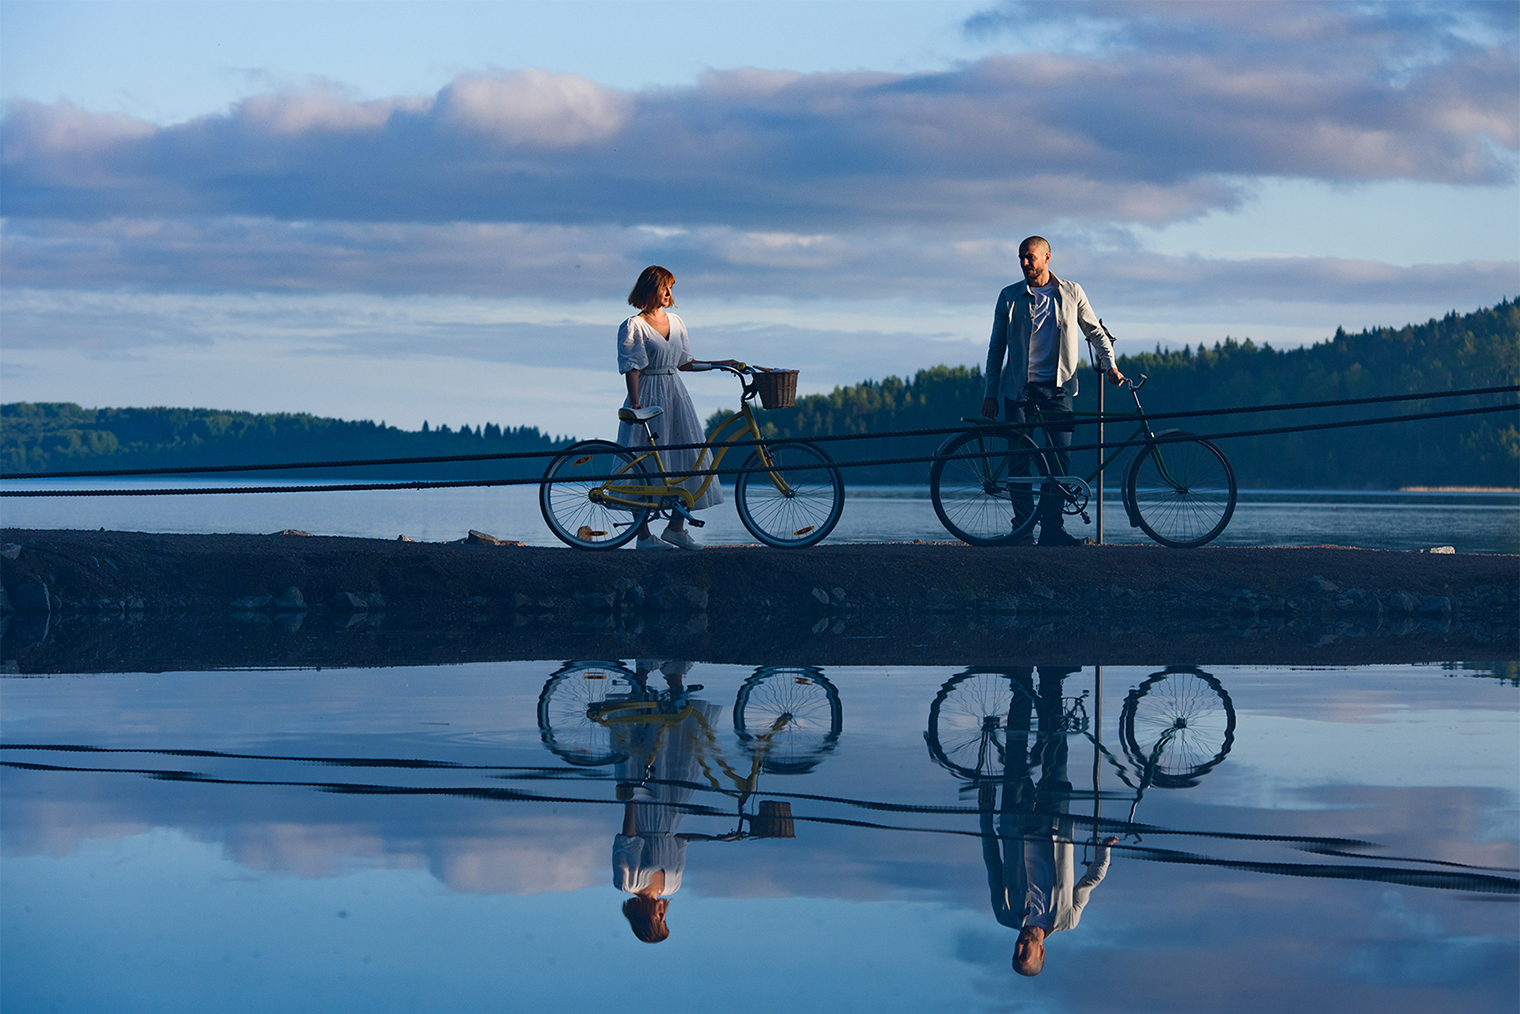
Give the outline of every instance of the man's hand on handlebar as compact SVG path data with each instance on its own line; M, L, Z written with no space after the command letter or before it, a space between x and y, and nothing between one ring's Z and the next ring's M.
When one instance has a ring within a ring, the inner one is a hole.
M1118 386L1124 383L1126 378L1116 366L1112 366L1107 370L1106 375L1108 381L1111 385Z

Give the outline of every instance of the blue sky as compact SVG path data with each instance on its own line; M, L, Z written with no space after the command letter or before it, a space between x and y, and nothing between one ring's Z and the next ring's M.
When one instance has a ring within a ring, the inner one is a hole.
M0 398L107 405L176 404L385 418L394 423L495 421L587 435L607 433L619 389L610 342L631 278L650 261L669 265L698 353L801 368L804 390L981 357L996 291L1015 276L1018 239L1043 233L1126 348L1247 336L1285 346L1325 338L1338 326L1395 325L1520 295L1520 9L1513 4L819 3L353 3L0 3L0 214ZM691 385L703 410L733 399L725 381L705 376Z

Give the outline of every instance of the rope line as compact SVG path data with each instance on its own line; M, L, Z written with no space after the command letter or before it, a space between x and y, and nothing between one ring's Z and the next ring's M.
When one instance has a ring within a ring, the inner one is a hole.
M567 449L563 447L549 450L455 455L222 465L60 471L41 473L0 473L0 479L80 478L202 474L323 468L370 467L392 465L429 464L552 458ZM1305 402L1146 414L1144 420L1157 420L1311 409L1520 392L1520 384L1452 391ZM727 441L722 446L745 447L783 440L822 442L942 435L964 432L965 425L867 433L836 434ZM1079 414L1070 422L1080 424L1136 422L1143 417L1134 413ZM988 422L1001 428L1024 430L1039 428L1045 423ZM660 445L662 450L692 450L711 446L706 442Z
M162 489L27 490L0 490L1 497L143 496L415 490L604 481L631 478L629 472L548 479L544 477L464 480L419 480L391 483L362 483L289 486L226 487L197 487ZM1502 412L1520 411L1520 405L1497 405L1438 412L1208 434L1158 434L1151 438L1072 445L1061 450L1068 452L1134 447L1200 440L1218 440L1357 427ZM919 463L937 460L973 460L987 457L989 452L945 455L936 454L777 466L761 465L728 469L648 470L637 476L640 480L768 473L777 471L792 472ZM807 442L776 439L767 443ZM965 426L949 432L967 432ZM51 478L59 473L33 477ZM1048 447L1039 449L1043 453L1054 449ZM562 448L556 455L567 453Z

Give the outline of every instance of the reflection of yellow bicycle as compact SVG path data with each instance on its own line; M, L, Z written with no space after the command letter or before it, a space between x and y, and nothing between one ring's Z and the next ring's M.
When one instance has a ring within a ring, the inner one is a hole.
M718 477L711 474L684 479L670 474L650 425L663 411L658 407L619 410L620 420L642 426L651 447L632 449L609 441L593 440L578 442L551 460L540 488L540 508L548 526L561 541L581 549L611 549L628 543L651 517L681 516L696 527L704 524L690 514L693 505ZM713 366L736 374L744 385L740 409L714 429L691 470L717 469L732 442L759 441L736 478L734 495L740 520L756 538L768 545L790 549L815 544L832 532L843 510L844 486L840 470L823 450L803 440L764 440L750 402L759 394L766 408L788 406L767 397L766 379L781 372L743 366Z
M656 744L650 752L650 767L665 735L695 735L701 743L696 760L712 789L737 800L738 828L724 838L792 837L789 802L761 801L757 813L746 812L749 801L757 792L760 773L797 774L808 772L836 746L842 724L838 691L817 667L762 667L743 683L735 703L734 728L750 764L734 767L726 758L717 733L701 710L693 706L689 695L702 689L701 684L656 692L618 662L568 662L547 681L539 703L540 733L547 748L580 767L626 762L627 754L616 749L613 729L620 726L654 727ZM633 773L636 784L652 776L649 769ZM632 792L632 783L618 790Z

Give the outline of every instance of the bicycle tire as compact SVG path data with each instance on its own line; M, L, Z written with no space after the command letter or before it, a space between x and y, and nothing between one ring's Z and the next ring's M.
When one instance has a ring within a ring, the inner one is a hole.
M648 520L652 507L633 508L600 503L594 497L606 484L606 479L589 479L582 481L546 481L574 475L603 476L628 473L636 485L653 485L655 481L635 452L618 444L600 440L589 440L576 443L551 460L545 471L539 493L540 510L552 533L564 543L578 549L612 549L627 544Z
M1189 439L1152 443L1141 448L1130 467L1124 492L1140 528L1158 543L1175 548L1198 548L1216 539L1228 525L1236 505L1238 491L1233 470L1224 454L1211 442L1192 433L1176 432L1167 435Z
M1125 751L1142 772L1153 765L1151 784L1167 788L1189 788L1226 758L1232 747L1236 718L1231 697L1214 676L1194 667L1172 667L1150 676L1130 692L1121 710L1120 725Z
M1038 516L1043 483L1032 483L1028 505L1017 502L1007 477L1011 475L1028 475L1032 466L1039 477L1051 475L1048 458L1027 434L1007 430L999 432L977 428L949 439L940 449L930 467L929 482L932 505L943 526L956 538L973 546L995 546L1029 536ZM964 458L950 457L963 454L978 455ZM994 445L1007 443L1006 449Z
M780 774L799 774L809 772L836 746L842 727L842 709L837 689L815 666L797 667L761 667L741 687L735 702L734 728L744 748L753 754L763 751L762 769L768 772Z
M1015 686L1014 678L1003 670L972 668L953 677L942 686L931 706L925 739L932 759L956 775L975 781L1001 777L1005 768L1008 730L1007 719L1015 695L1025 697L1033 710L1033 701L1026 692ZM1030 735L1038 731L1037 718L1031 717Z
M610 730L590 717L589 709L608 700L639 699L642 691L633 672L617 661L586 660L567 662L548 679L539 697L537 715L541 739L545 747L565 761L576 766L591 767L612 764L625 758L612 747Z
M800 548L815 544L831 533L841 517L844 503L844 485L841 471L823 450L812 444L800 441L779 441L766 444L764 449L770 456L772 469L783 476L790 490L783 492L772 479L770 471L742 472L737 476L735 487L736 507L741 521L749 532L764 544L779 548ZM765 465L758 450L745 461L745 468L758 468Z

